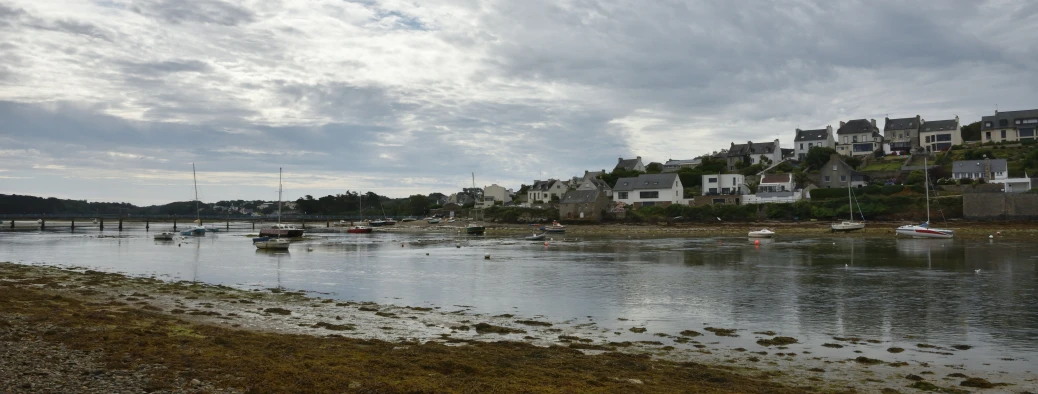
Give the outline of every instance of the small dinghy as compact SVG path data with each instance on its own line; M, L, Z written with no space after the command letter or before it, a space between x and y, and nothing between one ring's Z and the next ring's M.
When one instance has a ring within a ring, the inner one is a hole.
M760 229L762 230L751 231L748 233L748 237L755 238L769 238L773 237L775 233L773 231L766 229Z
M525 240L533 241L537 241L542 240L544 239L546 235L545 233L540 233L542 234L534 234L530 236L524 237Z
M176 235L176 233L172 232L162 232L154 235L154 240L161 241L172 241Z

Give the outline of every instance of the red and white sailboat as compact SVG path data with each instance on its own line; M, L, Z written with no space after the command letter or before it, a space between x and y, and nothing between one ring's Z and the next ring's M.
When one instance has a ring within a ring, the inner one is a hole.
M896 234L899 235L909 236L915 238L933 238L944 239L953 238L955 232L950 229L942 229L930 227L929 187L928 178L928 165L924 157L924 174L926 194L927 210L927 221L918 225L907 225L901 226L896 229Z

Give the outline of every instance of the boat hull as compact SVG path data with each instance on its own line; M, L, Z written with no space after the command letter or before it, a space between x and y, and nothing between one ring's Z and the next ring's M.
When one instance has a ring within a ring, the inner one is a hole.
M290 244L287 240L275 239L268 239L270 240L255 242L254 244L258 249L277 250L287 250Z
M357 228L355 227L356 228L351 228L347 230L347 233L356 234L361 234L372 233L372 228L368 227Z
M486 227L482 226L470 226L472 227L467 227L465 228L466 234L473 235L481 235L485 234Z
M774 236L774 232L773 232L752 231L748 233L748 237L753 238L770 238Z
M173 233L161 233L156 235L155 234L154 239L160 241L170 241L174 240L175 234Z
M896 229L896 234L900 236L906 236L914 238L948 239L954 237L954 231L947 229L938 229L916 226L903 226Z
M181 232L181 235L186 236L205 236L206 232L204 228L194 228L196 229L192 229Z
M276 237L291 238L300 237L304 235L304 230L300 229L288 229L267 228L265 229L261 229L259 236Z
M525 237L524 239L526 240L533 241L537 241L545 239L545 234L541 233L543 234L538 234Z
M831 225L831 230L835 232L847 232L861 230L865 228L865 223L844 222L840 223Z

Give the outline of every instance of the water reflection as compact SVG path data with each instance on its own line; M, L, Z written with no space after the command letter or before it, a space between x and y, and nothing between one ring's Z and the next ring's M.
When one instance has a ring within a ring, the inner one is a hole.
M621 237L551 240L547 246L510 237L463 238L450 234L418 235L379 233L364 237L331 235L290 247L289 252L257 250L247 237L229 233L174 242L155 242L144 231L128 231L125 238L101 238L65 233L0 233L0 260L77 265L126 273L168 275L178 279L233 285L248 288L282 288L318 291L343 299L445 307L470 306L473 313L542 315L556 321L593 317L607 329L626 332L627 325L642 324L654 332L674 333L707 325L755 331L770 330L793 336L808 344L830 341L832 335L868 337L912 346L916 343L969 344L976 359L1027 358L1038 353L1038 298L1036 289L1038 246L1023 240L944 240L842 237L761 239L759 244L743 237L640 239Z

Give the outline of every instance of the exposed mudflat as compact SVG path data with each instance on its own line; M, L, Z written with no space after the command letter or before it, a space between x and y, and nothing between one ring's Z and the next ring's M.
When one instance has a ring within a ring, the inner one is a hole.
M626 321L599 322L591 320L549 321L540 316L471 314L468 306L426 307L337 301L283 289L252 291L186 282L171 282L77 269L0 263L0 354L39 354L28 358L71 367L55 370L13 357L0 358L0 392L66 391L67 386L56 386L72 375L89 375L94 383L70 391L107 392L119 382L128 392L255 391L479 391L792 392L805 391L912 392L925 383L949 392L1037 392L1036 374L968 371L960 366L908 361L892 362L858 356L856 349L892 347L872 338L839 337L815 350L780 332L750 332L734 327L693 327L674 333L645 333L668 341L617 342L621 329L636 333L643 329ZM969 352L957 344L919 344L916 349L888 349L891 355L903 352ZM756 338L754 348L731 348L728 338ZM991 383L989 390L960 385L966 381ZM310 381L287 378L293 374L305 374Z

